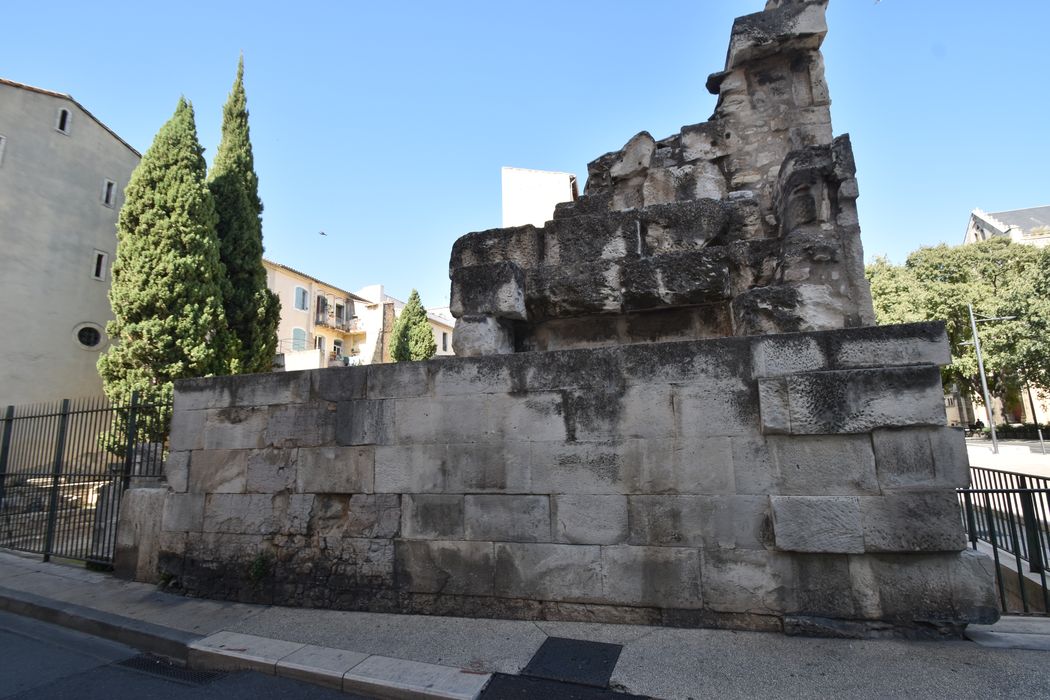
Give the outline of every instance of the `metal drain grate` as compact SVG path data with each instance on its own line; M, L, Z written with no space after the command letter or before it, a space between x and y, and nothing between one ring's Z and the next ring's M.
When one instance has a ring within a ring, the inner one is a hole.
M181 683L196 685L203 685L223 676L222 672L200 671L191 670L178 665L164 658L150 654L141 654L116 663L115 665L139 671Z

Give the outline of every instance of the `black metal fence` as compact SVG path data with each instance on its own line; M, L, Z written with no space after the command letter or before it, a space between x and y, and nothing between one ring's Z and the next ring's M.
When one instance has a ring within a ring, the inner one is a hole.
M985 551L993 558L996 568L996 584L1002 611L1014 614L1050 615L1050 593L1047 586L1050 569L1050 479L1019 473L971 467L971 488L958 490L967 536L972 547Z
M171 410L169 405L143 404L135 393L127 402L114 404L103 398L65 399L57 403L7 407L0 419L0 547L41 554L46 562L53 556L79 560L103 566L113 563L120 498L134 476L161 476Z

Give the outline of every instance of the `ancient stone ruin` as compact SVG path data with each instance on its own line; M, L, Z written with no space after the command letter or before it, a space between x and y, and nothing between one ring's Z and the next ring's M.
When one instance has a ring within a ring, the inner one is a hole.
M855 201L859 197L849 136L833 137L828 90L819 49L826 32L825 2L768 2L766 11L735 20L725 70L709 77L706 87L719 97L713 118L658 141L643 131L621 148L589 164L585 197L558 207L553 220L541 228L526 226L468 234L455 243L451 259L452 313L458 318L453 347L460 356L644 342L831 329L875 325L864 269Z
M962 433L946 427L939 367L951 360L942 324L875 327L862 265L853 159L847 137L833 138L819 46L825 34L824 1L776 2L735 22L725 69L707 81L720 98L713 119L658 142L644 132L591 164L585 197L559 208L548 224L469 234L454 245L451 268L458 357L423 362L194 380L178 384L165 485L126 492L118 538L117 571L197 595L292 605L423 613L727 627L841 635L956 634L966 623L997 618L991 562L965 547L955 489L969 482Z

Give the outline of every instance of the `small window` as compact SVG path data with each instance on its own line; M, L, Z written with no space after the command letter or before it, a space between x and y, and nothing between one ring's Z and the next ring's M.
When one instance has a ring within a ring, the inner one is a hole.
M305 288L297 286L295 289L295 300L294 305L296 309L307 311L309 306L308 301L308 293Z
M94 262L92 276L94 279L104 281L107 279L107 268L108 254L102 251L94 250Z
M108 207L114 207L115 189L115 182L106 178L103 183L102 191L101 195L103 204Z
M292 332L292 351L301 351L306 349L307 335L306 331L301 328L294 328Z
M334 356L338 358L342 356L343 346L343 341L340 339L333 339L333 352Z
M6 143L6 137L0 134L0 167L3 163L4 152Z
M337 322L342 323L345 321L345 308L343 304L336 303L335 308L335 317Z
M77 325L73 330L74 339L81 348L85 350L101 350L105 338L102 327L97 324L89 322L85 322Z
M315 349L320 350L323 355L325 348L325 337L319 335L315 337Z
M448 352L448 332L442 332L442 351Z
M56 122L56 129L61 132L68 135L70 126L71 114L69 110L64 108L59 110Z

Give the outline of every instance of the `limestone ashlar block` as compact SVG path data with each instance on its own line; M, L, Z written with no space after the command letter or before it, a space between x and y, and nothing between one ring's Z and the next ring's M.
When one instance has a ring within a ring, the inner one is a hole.
M730 297L730 281L728 259L724 247L714 247L694 252L674 253L624 261L622 269L623 309L629 311L643 310L671 306L679 306L705 304L726 300Z
M270 409L255 407L228 407L230 408L174 411L172 418L170 449L174 451L212 449L256 449L266 446L265 435L270 418Z
M899 493L876 497L865 497L860 500L865 550L871 552L930 552L959 551L965 548L965 538L958 499L954 491L930 493Z
M493 595L494 566L493 543L486 542L395 540L396 573L399 587L403 590L415 593L437 593L449 595Z
M570 544L620 544L626 542L628 535L628 517L627 498L620 495L588 495L560 495L551 497L552 531L554 542Z
M827 553L861 553L865 551L865 542L859 497L847 496L771 496L775 547L781 551Z
M270 409L263 439L263 445L283 448L304 447L313 447L332 444L335 440L337 415L337 405L325 402L302 405L291 404Z
M633 244L626 247L630 253L639 256L648 256L699 251L726 236L729 219L728 207L718 200L707 198L650 206L622 217L625 236L630 241L630 234L635 234Z
M366 390L365 395L359 398L367 398L371 400L393 398L414 398L429 394L429 362L400 362L369 365L365 368L355 368L367 370Z
M828 368L828 363L819 337L809 334L789 334L755 339L752 345L753 361L753 376L757 378L776 377L787 375L824 370Z
M246 482L246 492L253 493L274 493L294 490L297 477L297 469L298 449L265 448L265 449L250 451L248 456Z
M529 492L530 460L533 445L538 443L521 442L497 443L470 443L455 443L399 444L376 447L375 488L378 493L441 493L452 494L496 492Z
M375 447L371 446L339 447L333 446L310 448L300 448L298 452L296 486L296 491L300 493L372 493L374 482Z
M334 443L343 446L354 446L384 444L387 438L389 421L386 400L358 399L359 400L342 401L337 404L334 421L335 425Z
M849 433L863 433L880 428L924 425L942 426L946 423L939 369L933 365L817 372L760 380L759 397L763 416L770 415L770 421L763 420L763 433L784 433L783 416L786 410L789 417L789 433L795 435ZM776 391L760 386L765 383L777 383L780 387ZM787 407L783 404L786 392Z
M367 365L369 366L333 367L309 371L312 380L311 389L311 396L314 401L335 402L366 398L369 370L378 365Z
M174 411L213 409L299 403L309 401L311 394L311 372L274 372L263 374L223 376L177 380L174 393Z
M869 555L864 562L870 569L870 585L877 593L881 618L905 623L914 622L928 623L941 620L956 624L963 623L992 624L1000 617L994 591L994 567L986 555L969 550L957 553L897 554Z
M499 229L494 229L470 233L459 238L453 245L450 262L450 274L457 269L504 261L512 262L524 269L540 265L543 251L542 230L530 225Z
M632 225L625 217L605 215L598 216L588 215L550 221L543 229L544 247L543 264L547 266L559 266L583 264L604 260L618 260L635 251L638 244L637 225Z
M822 335L833 367L839 369L867 367L882 367L933 364L943 366L951 363L950 349L945 327L942 322L929 322L884 326L877 326L851 329Z
M402 498L402 513L401 536L406 539L427 539L464 540L464 496L456 494L404 494Z
M464 496L464 528L466 539L511 542L551 542L551 523L549 497L545 495L526 495L479 494Z
M782 52L793 50L818 50L827 32L825 16L826 3L792 3L764 11L740 17L734 21L726 63L726 70Z
M192 451L171 451L164 463L164 478L170 489L175 492L186 492L188 488L189 465Z
M596 546L536 543L496 543L495 593L496 597L573 602L608 602L603 596L601 547Z
M389 400L385 411L389 418L387 424L388 444L460 443L475 442L560 441L566 440L566 422L564 418L563 395L559 392L536 392L525 396L505 395L463 396Z
M629 523L629 543L633 545L752 549L764 549L768 544L769 516L769 498L764 496L694 496L638 495L628 497Z
M696 609L703 607L704 599L702 593L700 555L696 549L637 546L601 546L601 561L605 593L605 602L676 609Z
M460 357L473 357L493 355L506 355L514 352L514 335L510 328L495 317L479 315L469 315L458 318L453 333L453 352Z
M167 532L199 532L203 529L205 498L204 494L180 493L170 493L164 500L161 516L161 530Z
M252 535L283 534L305 534L314 498L313 494L264 494L210 494L205 497L203 532Z
M867 434L857 435L802 436L769 436L767 440L775 457L777 466L776 492L782 495L879 495L880 488L876 473L876 464L871 441Z
M734 392L746 391L746 385L751 375L750 338L718 338L686 342L676 342L626 345L616 349L620 357L621 372L627 384L669 384L693 385L716 392L728 390Z
M246 488L246 477L248 460L251 450L233 450L218 449L214 450L198 450L192 453L188 481L188 491L195 493L244 493Z
M625 493L640 494L665 494L730 495L737 493L734 470L735 466L730 437L685 438L634 440L623 443L619 472Z
M526 272L526 305L528 318L533 321L548 319L607 313L620 313L622 306L621 277L620 264L608 259L571 265L534 268Z
M490 316L496 318L516 320L526 320L525 297L525 277L521 268L512 262L504 261L468 267L459 268L453 271L452 278L450 311L457 318L472 315Z
M400 530L401 510L400 496L396 494L317 494L313 500L309 515L308 531L322 543L325 550L331 550L348 538L389 539L398 536Z
M880 485L885 490L942 490L948 488L964 488L970 484L969 460L962 428L941 427L937 428L912 428L877 430L871 433Z
M791 556L773 551L732 549L705 549L700 552L700 567L706 608L722 612L748 613L776 615L792 605L794 597L794 569Z

